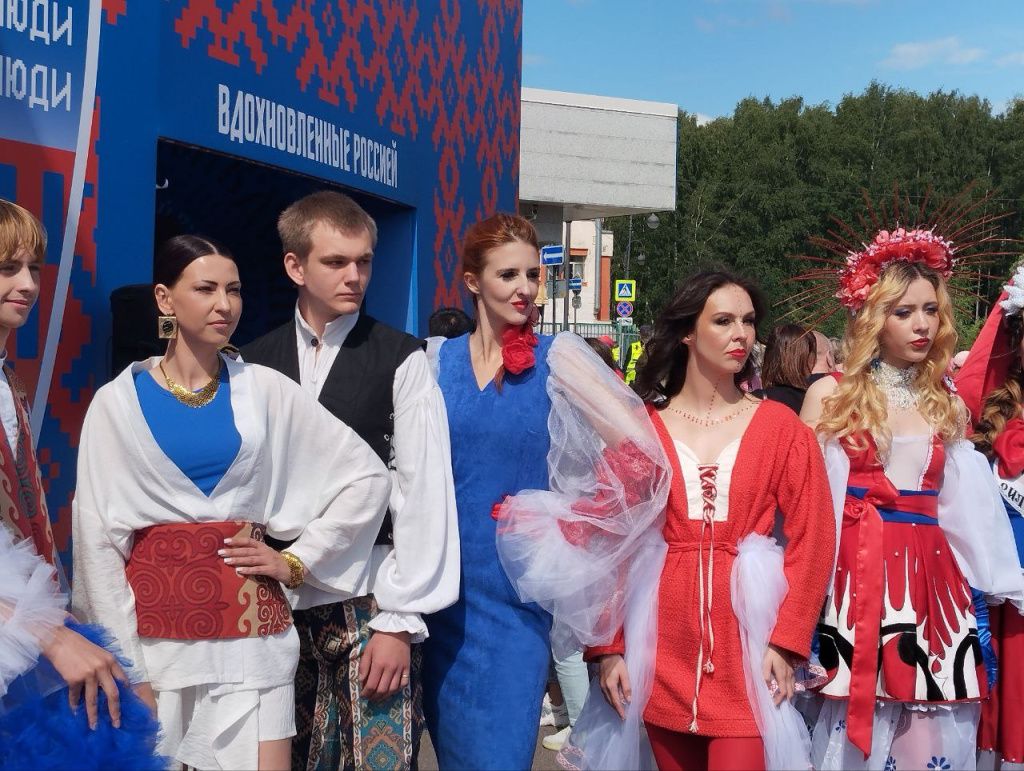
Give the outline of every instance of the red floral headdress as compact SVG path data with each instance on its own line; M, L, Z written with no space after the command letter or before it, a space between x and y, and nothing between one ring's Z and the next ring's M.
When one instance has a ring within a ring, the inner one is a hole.
M834 217L837 228L828 230L826 237L811 237L809 243L833 254L827 258L805 255L801 258L823 264L791 280L813 282L812 286L796 295L797 306L791 313L800 314L808 310L813 317L808 323L818 323L839 310L830 298L838 298L841 306L855 313L862 308L867 297L887 267L897 262L918 263L937 271L948 281L959 271L987 264L996 256L1013 254L998 247L1008 240L998 234L994 226L1011 212L984 213L991 201L991 194L971 201L968 188L941 205L929 216L927 212L930 197L926 195L919 206L914 207L895 190L890 205L875 206L864 192L867 216L859 216L860 230ZM917 222L913 227L902 226L906 222ZM838 287L833 283L838 277Z
M947 280L951 278L955 261L953 244L932 231L918 228L909 231L901 227L893 231L880 230L874 240L862 250L848 254L846 266L839 273L839 290L836 295L844 306L855 311L861 308L868 294L886 267L898 261L922 263L937 271Z

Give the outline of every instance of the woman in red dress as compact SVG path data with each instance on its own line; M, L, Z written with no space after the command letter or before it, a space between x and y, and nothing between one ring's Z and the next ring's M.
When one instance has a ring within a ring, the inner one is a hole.
M812 433L787 406L745 395L738 384L748 377L756 321L762 309L757 292L746 280L724 272L702 272L689 278L660 317L636 383L672 474L664 515L645 524L619 517L604 506L577 501L560 510L548 505L565 537L559 572L585 587L586 564L605 554L606 542L626 534L637 540L656 540L661 546L604 571L620 581L605 607L623 604L624 629L595 646L591 634L588 658L600 661L600 695L592 691L563 758L583 768L636 767L644 762L642 753L627 759L608 748L631 743L625 727L644 721L658 769L765 768L809 767L809 739L801 720L787 701L795 691L794 665L809 656L813 629L822 605L833 560L834 513L820 450ZM538 562L553 559L550 551L530 557L530 541L520 539L541 506L535 497L517 496L502 508L505 542L498 541L504 562L518 589L552 608L556 619L574 623L573 611L550 601L560 588L543 586ZM612 467L625 466L634 433L617 442L608 430L601 432ZM784 553L770 538L779 512L787 542Z

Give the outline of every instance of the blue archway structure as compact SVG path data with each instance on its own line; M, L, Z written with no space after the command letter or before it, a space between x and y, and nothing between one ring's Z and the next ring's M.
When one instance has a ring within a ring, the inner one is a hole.
M39 456L58 542L67 550L78 434L91 395L109 378L111 335L110 295L117 287L150 282L155 242L173 232L200 231L230 244L242 266L245 312L236 340L245 342L288 316L295 298L282 274L274 221L282 206L314 188L333 187L354 195L378 220L381 236L367 309L387 322L419 334L434 307L463 303L457 269L458 244L469 224L498 210L515 210L518 179L522 0L171 0L144 3L125 0L4 0L0 14L0 196L17 201L40 217L50 233L41 303L7 350L30 393L40 393L36 411Z

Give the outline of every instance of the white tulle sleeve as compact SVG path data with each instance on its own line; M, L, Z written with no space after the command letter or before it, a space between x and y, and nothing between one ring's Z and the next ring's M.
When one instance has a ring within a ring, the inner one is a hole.
M658 583L666 551L662 530L671 474L669 463L643 403L578 336L564 333L556 338L549 351L549 490L526 491L507 500L499 512L498 551L503 567L521 599L538 603L553 615L552 645L557 657L582 648L608 645L622 628L626 643L625 657L634 696L626 708L626 720L620 720L593 686L562 757L580 768L654 768L642 725L642 714L652 687L656 644Z
M0 563L3 567L3 579L0 583L0 697L6 694L8 686L13 680L33 667L54 629L62 625L65 618L66 597L59 591L54 568L36 554L31 541L26 540L16 544L8 530L0 524Z
M938 518L961 570L971 587L984 593L993 601L1008 600L1024 611L1024 580L1016 550L1014 537L992 471L985 457L976 451L970 442L963 440L947 446L944 479L938 502Z
M549 490L527 491L507 500L500 513L498 550L504 569L522 599L538 603L554 615L553 645L565 652L608 643L623 624L624 568L653 531L660 537L670 478L669 464L642 401L577 335L558 334L549 351L550 375L546 386L551 402L548 424L551 447L548 454Z
M832 573L830 575L834 577L839 548L843 515L850 469L849 456L837 440L831 439L825 442L823 448L826 471L828 477L836 521L836 546ZM828 595L831 596L835 582L829 581Z
M731 595L734 611L739 623L745 681L752 712L764 745L766 771L803 771L813 768L810 761L811 745L808 727L792 701L786 700L776 706L764 679L763 662L778 616L779 609L789 589L784 570L784 551L773 539L752 532L739 541L731 576Z

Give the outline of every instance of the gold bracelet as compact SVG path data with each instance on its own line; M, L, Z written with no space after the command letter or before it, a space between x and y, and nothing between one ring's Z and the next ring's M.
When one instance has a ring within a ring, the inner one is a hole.
M288 551L282 551L281 554L287 562L290 573L288 581L284 583L287 589L297 589L304 581L305 568L301 560L295 555Z

